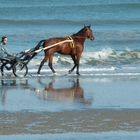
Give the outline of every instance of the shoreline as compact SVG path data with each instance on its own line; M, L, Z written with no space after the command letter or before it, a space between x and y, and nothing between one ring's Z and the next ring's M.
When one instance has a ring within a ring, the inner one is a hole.
M140 132L126 132L122 131L118 132L111 132L113 131L109 132L93 133L70 133L54 134L48 134L38 135L40 134L28 135L25 134L21 135L0 135L0 139L5 140L15 140L13 139L22 140L30 139L39 140L37 139L42 140L46 139L53 140L70 139L68 140L79 139L84 140L86 139L91 140L95 139L100 140L119 140L117 139L126 140L139 140L140 134Z

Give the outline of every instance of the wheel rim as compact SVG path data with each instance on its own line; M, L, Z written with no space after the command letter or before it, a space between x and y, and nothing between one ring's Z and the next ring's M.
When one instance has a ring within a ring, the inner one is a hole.
M10 63L6 63L2 65L1 68L1 73L2 75L8 77L6 76L10 76L10 78L12 74L12 70L11 67L10 69L11 65ZM8 70L8 68L9 68L9 69Z
M16 77L25 77L26 76L28 71L27 66L25 63L21 62L17 62L14 66L13 68L13 72Z

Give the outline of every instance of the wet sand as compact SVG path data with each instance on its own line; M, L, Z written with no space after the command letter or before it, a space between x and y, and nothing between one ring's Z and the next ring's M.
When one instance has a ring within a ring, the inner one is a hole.
M136 132L140 130L140 110L127 110L129 109L121 110L109 110L103 109L105 110L95 110L75 111L53 112L1 112L0 117L0 134L2 135L23 134L44 134L49 133L53 134L58 133L70 133L68 132L75 133L99 132L120 131L125 131L132 132L132 131Z
M90 77L84 76L76 77L78 76L64 76L46 77L29 77L22 79L15 78L7 79L1 79L0 106L0 139L46 139L44 138L51 139L93 139L91 138L100 139L127 139L125 140L134 139L138 139L140 136L139 129L140 131L140 98L139 91L140 77L132 76L107 76L103 77L97 76Z

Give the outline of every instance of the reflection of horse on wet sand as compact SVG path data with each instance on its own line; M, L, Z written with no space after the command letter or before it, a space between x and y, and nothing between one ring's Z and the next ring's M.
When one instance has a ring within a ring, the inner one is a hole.
M45 100L50 100L65 101L78 101L86 104L90 104L91 102L91 100L85 99L84 95L84 91L82 87L80 86L79 79L76 79L76 81L73 81L73 83L71 87L57 88L54 87L54 83L53 79L47 86L45 86L44 90L40 93L39 91L38 95L39 97ZM41 82L40 80L40 84L44 84Z

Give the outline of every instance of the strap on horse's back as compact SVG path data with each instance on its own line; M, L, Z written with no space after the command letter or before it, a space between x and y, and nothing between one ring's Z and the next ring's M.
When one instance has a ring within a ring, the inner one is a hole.
M70 36L68 36L68 39L72 40L70 43L71 48L74 48L75 47L73 38Z

